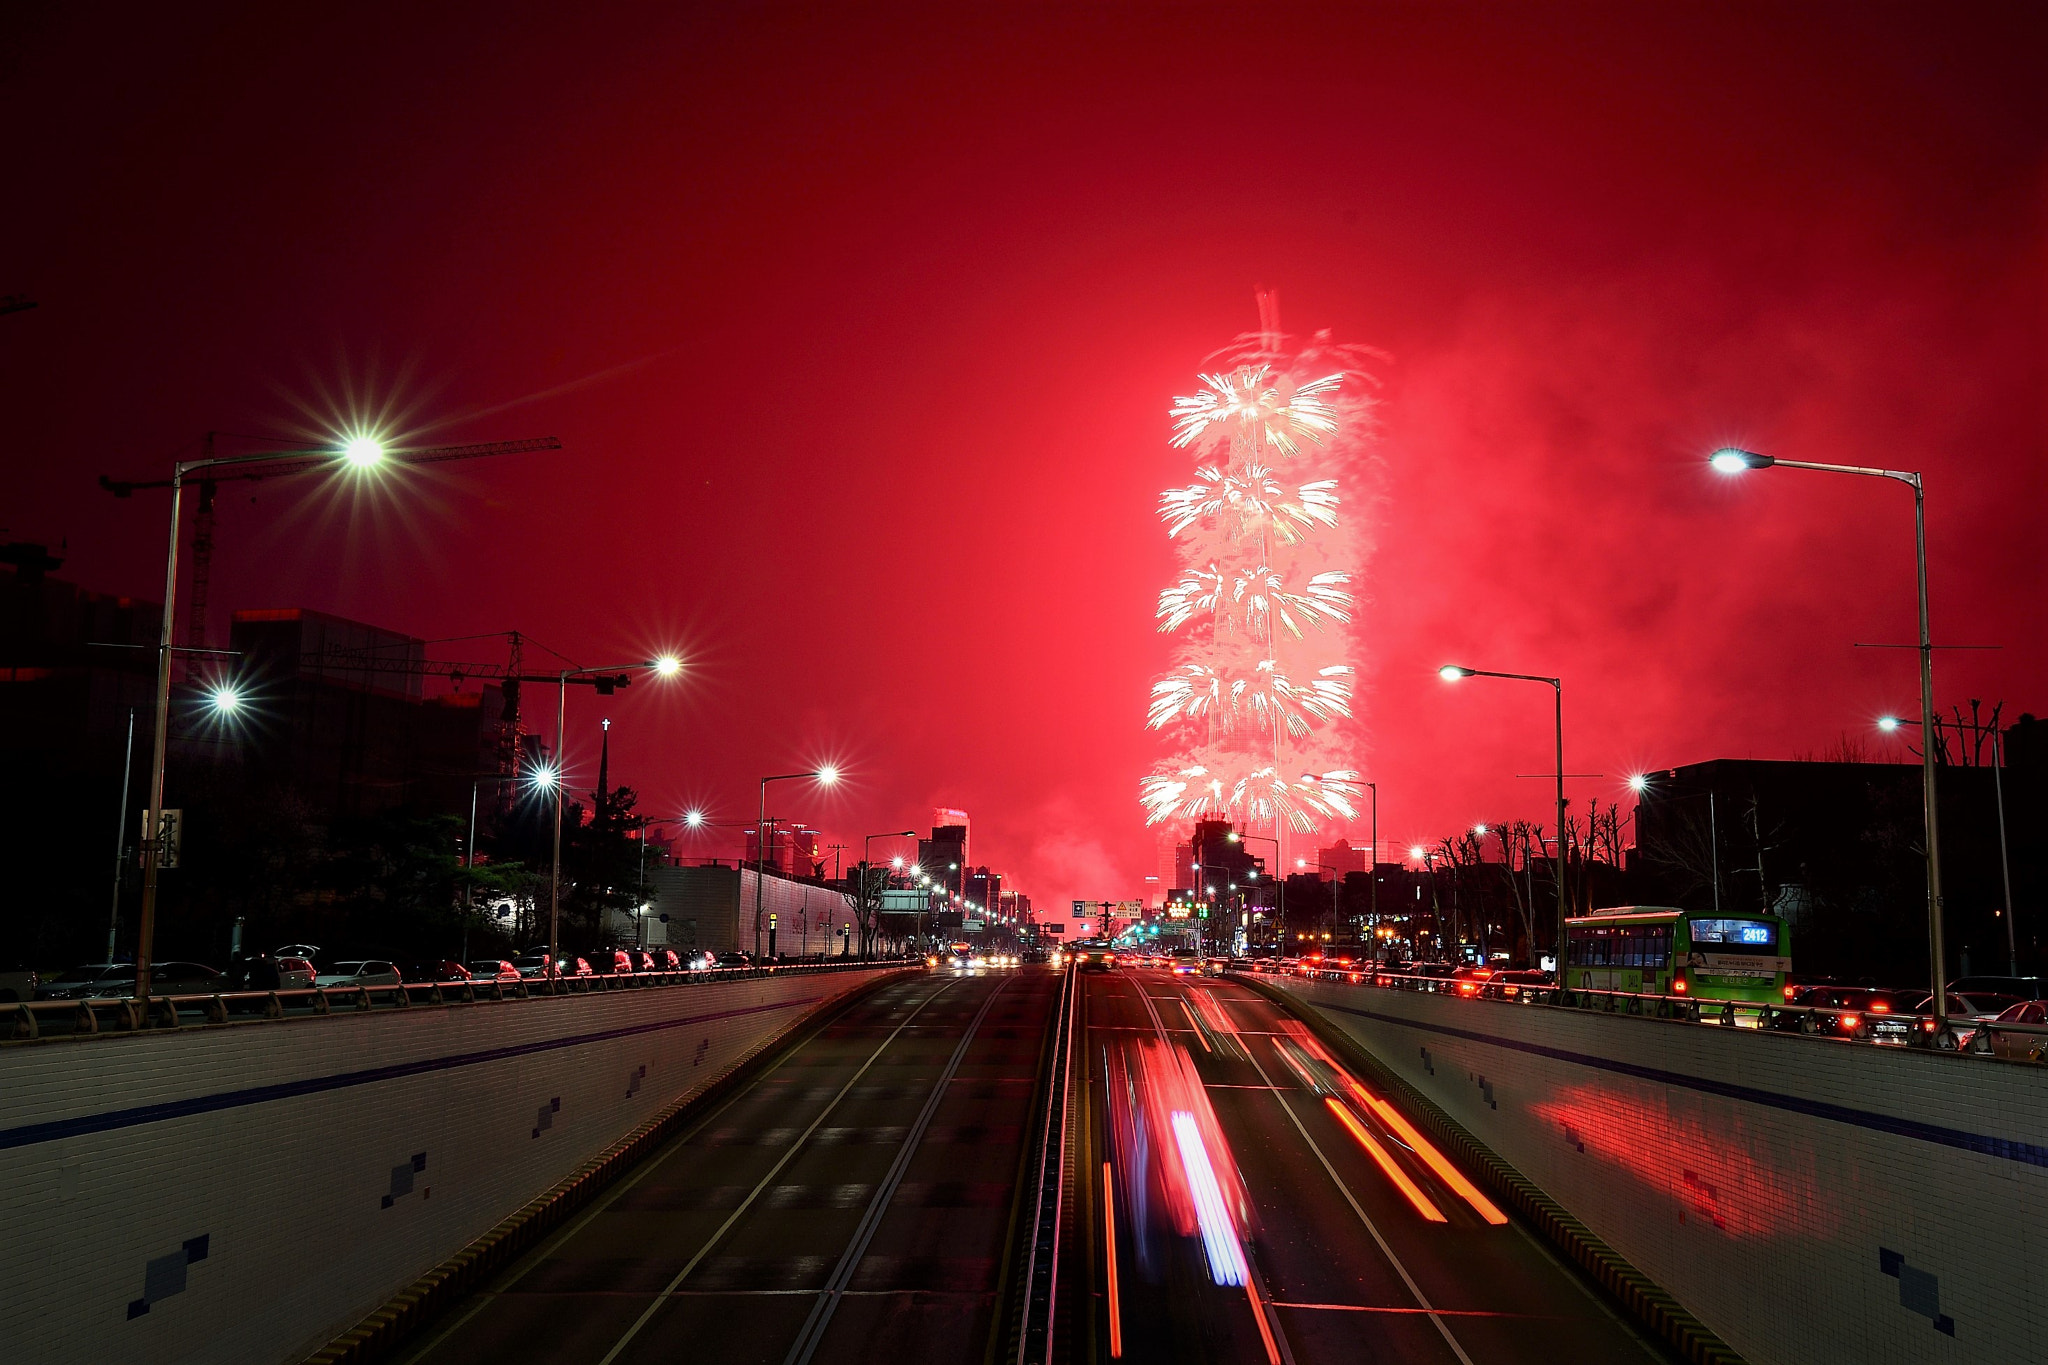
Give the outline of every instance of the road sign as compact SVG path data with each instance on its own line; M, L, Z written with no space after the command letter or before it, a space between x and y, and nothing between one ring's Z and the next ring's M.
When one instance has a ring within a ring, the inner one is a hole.
M179 865L182 840L182 808L165 808L160 812L161 822L152 820L150 811L143 811L140 837L143 844L154 842L156 846L156 865L159 871L176 869Z
M981 932L985 927L985 922L977 918L963 918L962 925L963 932Z

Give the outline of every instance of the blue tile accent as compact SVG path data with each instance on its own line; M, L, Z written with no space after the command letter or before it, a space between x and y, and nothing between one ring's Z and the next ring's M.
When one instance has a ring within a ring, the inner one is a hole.
M127 1303L127 1317L131 1320L149 1312L152 1305L184 1291L188 1282L188 1266L206 1259L210 1249L210 1233L183 1242L178 1251L149 1260L145 1266L145 1281L142 1297Z
M662 1032L710 1021L744 1017L755 1014L805 1008L826 998L815 996L504 1047L187 1098L179 1100L0 1129L0 1151L57 1140L254 1105L559 1050L620 1038ZM699 1046L699 1061L709 1040Z
M1912 1312L1929 1319L1935 1329L1951 1337L1956 1335L1954 1319L1940 1312L1939 1301L1938 1277L1927 1271L1908 1265L1902 1253L1880 1247L1880 1272L1900 1280L1899 1299L1901 1306Z
M536 1124L532 1131L532 1137L537 1139L543 1132L552 1128L554 1114L559 1112L561 1105L560 1097L552 1097L549 1102L538 1110Z
M1485 1101L1490 1108L1499 1109L1491 1083L1483 1076L1477 1076L1477 1084Z
M426 1152L414 1154L406 1163L391 1168L388 1192L382 1197L381 1208L392 1208L396 1200L410 1194L415 1184L413 1177L418 1173L424 1172L426 1165Z
M1429 1051L1426 1047L1420 1049L1420 1058L1425 1069L1431 1076L1435 1074L1433 1060Z
M647 1066L643 1064L629 1074L626 1098L630 1099L638 1093L647 1074Z
M1776 1108L1898 1136L2048 1168L2048 1146L1958 1130L1914 1120L1592 1055L1482 1032L1429 1023L1342 1005L1315 1002L1315 1007L1440 1035L1463 1039L1654 1082ZM1422 1053L1426 1067L1430 1065L1427 1048Z

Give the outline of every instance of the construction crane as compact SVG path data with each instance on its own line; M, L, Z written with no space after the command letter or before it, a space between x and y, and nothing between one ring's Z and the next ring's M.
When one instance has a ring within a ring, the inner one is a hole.
M396 657L381 648L337 649L298 656L300 671L320 674L358 672L369 678L379 675L430 676L446 677L457 690L467 680L498 683L503 694L499 750L500 773L517 781L521 754L521 686L525 683L592 686L598 695L611 695L632 682L630 673L575 675L574 671L530 673L523 672L523 649L527 640L516 630L486 636L468 636L455 639L506 638L510 656L505 664ZM446 643L451 641L427 641L422 643Z
M186 638L188 648L206 648L208 602L218 483L285 477L333 465L333 451L321 446L304 452L280 451L276 459L234 466L230 472L200 476L194 521L191 577ZM562 449L559 438L545 437L521 440L444 446L402 451L403 462L408 465L442 463L490 456ZM129 498L135 491L172 488L172 480L115 480L103 474L98 477L100 486L118 498ZM203 457L214 456L218 433L206 432L202 439Z

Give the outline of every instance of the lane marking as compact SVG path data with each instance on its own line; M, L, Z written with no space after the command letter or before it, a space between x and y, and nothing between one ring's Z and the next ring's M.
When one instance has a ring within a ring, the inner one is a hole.
M957 982L949 980L923 999L875 1049L826 1106L740 1204L714 1232L600 1361L598 1365L611 1365L646 1326L671 1295L731 1229L780 1172L803 1148L805 1142L824 1121L888 1046L907 1028L926 1007Z
M1475 1365L1450 1330L1443 1313L1434 1307L1374 1222L1339 1175L1323 1150L1309 1133L1285 1093L1276 1093L1275 1099L1387 1259L1462 1365ZM1247 1052L1254 1068L1270 1086L1272 1080L1258 1060Z
M1384 1148L1333 1095L1325 1099L1326 1106L1396 1187L1427 1220L1439 1223L1447 1222L1444 1215L1405 1172L1401 1170Z
M1205 1051L1213 1053L1213 1049L1199 1021L1196 1017L1186 996L1176 997L1201 1043Z
M1102 1167L1103 1174L1110 1351L1112 1358L1120 1358L1122 1354L1122 1342L1115 1223L1115 1196L1111 1162L1105 1161Z
M1391 1315L1424 1315L1433 1312L1441 1316L1512 1319L1535 1321L1571 1321L1572 1319L1556 1315L1523 1313L1489 1310L1433 1310L1416 1307L1342 1304L1276 1302L1273 1307L1294 1310L1349 1312Z
M994 1003L1013 978L1003 978L987 996L968 1025L905 1138L840 1259L817 1298L785 1360L785 1365L807 1365L823 1338L845 1288L858 1267L930 1123L977 1032Z

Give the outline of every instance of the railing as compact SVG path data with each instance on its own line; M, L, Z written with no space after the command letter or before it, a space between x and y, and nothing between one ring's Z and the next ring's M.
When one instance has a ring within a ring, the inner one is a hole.
M2048 1025L1950 1019L1947 1033L1938 1032L1931 1016L1837 1007L1707 999L1686 995L1558 987L1554 985L1380 972L1371 965L1271 967L1254 964L1249 970L1261 975L1278 975L1472 999L1483 999L1727 1027L1794 1033L1845 1042L1917 1047L2028 1062L2048 1062Z
M1061 993L1057 1003L1044 1107L1035 1120L1033 1152L1036 1166L1030 1207L1025 1211L1027 1244L1018 1293L1019 1319L1014 1328L1016 1365L1041 1365L1051 1358L1054 1341L1062 1210L1067 1181L1068 1125L1072 1079L1071 1045L1078 1011L1075 969L1063 971Z
M151 996L147 1002L117 997L37 1001L0 1005L0 1041L29 1041L54 1037L109 1034L226 1025L395 1009L428 1008L664 987L684 987L778 976L815 974L913 964L895 959L832 959L828 961L689 971L603 974L549 980L538 976L514 981L459 981L371 986L343 986Z

